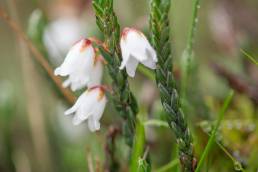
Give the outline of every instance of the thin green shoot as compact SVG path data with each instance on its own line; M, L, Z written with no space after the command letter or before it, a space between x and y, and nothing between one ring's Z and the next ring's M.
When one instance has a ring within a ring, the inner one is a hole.
M202 154L196 169L196 172L198 172L200 171L205 159L206 158L208 154L211 149L215 139L217 131L220 125L222 120L223 120L226 110L227 110L230 103L233 97L234 93L234 92L232 89L229 94L225 100L223 104L223 106L219 113L219 116L214 128L213 129L211 133L211 135L205 148L203 154Z
M145 126L148 127L146 126L159 127L164 127L169 128L169 127L166 121L164 121L156 119L152 119L144 122L144 126Z
M132 153L130 165L130 172L136 172L138 168L138 162L142 155L144 151L145 139L145 135L144 126L139 119L138 121L137 119L136 130L136 134L134 139L134 143Z
M228 151L222 144L217 141L216 142L217 144L224 153L231 159L234 164L235 168L237 165L238 171L246 172L245 171L242 166L241 163L236 160Z
M256 65L258 66L258 61L248 53L244 50L242 49L239 50L252 62Z
M183 101L187 98L185 98L186 94L187 86L189 75L193 61L193 46L195 38L196 30L197 30L198 18L198 12L200 8L200 0L194 0L192 17L191 22L191 26L189 32L186 48L183 53L182 58L182 72L181 91L181 97Z
M158 172L165 172L169 171L173 168L179 165L179 160L177 159L175 159L173 160L159 169L155 171Z
M195 36L196 31L198 22L198 12L200 8L200 0L194 0L193 9L191 24L191 26L188 37L187 46L187 51L191 52L193 51L193 47Z
M138 67L138 71L150 80L153 81L155 81L155 73L152 71L148 69L142 65L139 65Z
M245 172L245 171L242 166L240 162L235 159L230 153L220 142L216 140L216 143L223 152L231 159L235 166L236 164L238 167L238 171L240 171ZM209 136L211 135L209 134L208 134Z

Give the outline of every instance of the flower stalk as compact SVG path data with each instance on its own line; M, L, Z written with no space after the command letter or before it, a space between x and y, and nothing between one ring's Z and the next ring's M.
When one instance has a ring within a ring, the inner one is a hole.
M194 74L194 69L195 65L193 47L195 39L196 32L198 21L198 12L200 8L200 0L192 0L194 1L193 6L193 11L191 21L191 26L189 31L187 43L186 48L183 53L182 60L182 66L181 64L182 71L181 90L181 98L184 102L186 98L187 100L187 91L188 93L187 87L191 74L192 71Z
M179 156L181 164L182 171L187 172L194 171L195 161L193 154L193 148L192 137L183 113L180 102L180 99L173 74L172 58L171 47L169 32L169 18L168 16L170 8L170 0L151 0L150 28L151 34L152 43L157 53L158 60L156 72L156 80L158 87L160 91L161 99L162 104L167 114L167 121L171 129L174 131L179 149Z
M110 126L106 137L105 148L105 167L104 171L107 172L114 172L119 171L120 164L119 164L118 160L115 156L116 148L116 139L117 137L120 133L121 132L119 127L114 126Z
M112 79L113 96L110 96L116 109L124 120L123 130L123 134L126 142L129 147L132 147L134 138L136 121L136 115L138 112L138 108L137 103L134 96L130 90L126 72L125 70L120 70L119 67L121 63L121 51L119 46L120 38L120 26L117 20L117 17L114 12L113 7L113 0L93 0L93 4L96 14L96 22L99 28L103 34L105 39L105 43L106 47L99 47L100 51L107 62L107 68ZM105 49L108 48L108 51Z

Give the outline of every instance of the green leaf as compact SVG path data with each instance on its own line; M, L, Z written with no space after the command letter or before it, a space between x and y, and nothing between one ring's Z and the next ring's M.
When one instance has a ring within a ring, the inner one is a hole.
M104 13L103 9L94 1L92 2L94 3L92 3L97 14L99 15L103 15Z
M100 52L104 58L108 63L108 64L112 65L113 63L113 59L112 55L105 50L102 46L98 46L98 47L100 51Z
M160 83L159 82L158 87L160 91L160 95L163 101L164 100L166 102L170 102L170 95L166 88L165 87L165 86Z

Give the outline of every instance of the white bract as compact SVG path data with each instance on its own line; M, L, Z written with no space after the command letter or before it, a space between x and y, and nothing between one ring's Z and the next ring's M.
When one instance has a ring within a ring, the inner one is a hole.
M77 43L71 48L66 57L62 65L55 70L55 75L66 76L68 76L68 78L63 84L64 88L70 86L73 91L80 89L86 86L91 87L97 85L99 85L101 81L103 68L102 63L99 59L100 56L98 54L94 48L91 41L87 39L83 39Z
M74 106L69 109L65 112L65 115L74 114L73 121L73 125L78 125L83 122L83 121L88 120L88 126L91 132L101 129L100 128L100 123L99 121L104 111L107 100L104 89L100 87L94 87L90 89L89 89L80 96L74 105Z
M122 54L123 61L119 69L123 69L125 66L127 72L129 76L134 77L137 66L139 62L149 68L154 69L156 68L157 56L155 51L143 33L135 29L131 28L125 28L122 33L122 35L120 43Z

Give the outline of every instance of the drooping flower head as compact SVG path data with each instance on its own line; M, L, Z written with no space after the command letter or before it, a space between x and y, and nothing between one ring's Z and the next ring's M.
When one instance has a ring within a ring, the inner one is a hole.
M141 63L147 67L154 69L156 68L157 56L155 51L143 33L133 28L124 28L122 34L120 42L120 45L122 53L122 56L123 60L120 69L123 69L125 66L127 72L129 76L133 77L135 76L135 72L138 64Z
M82 123L83 121L88 120L88 126L91 132L101 129L100 128L100 123L99 121L103 114L107 101L107 99L105 95L105 89L101 86L97 86L89 89L80 96L74 105L74 106L69 109L65 112L65 115L74 114L73 121L73 125L78 125Z
M101 81L102 75L102 64L100 60L100 56L96 49L93 46L93 44L91 40L87 39L82 39L73 46L68 53L62 65L55 70L55 75L66 76L68 76L68 79L63 83L64 87L66 87L70 86L73 91L80 89L86 86L91 87L89 86L99 85Z

